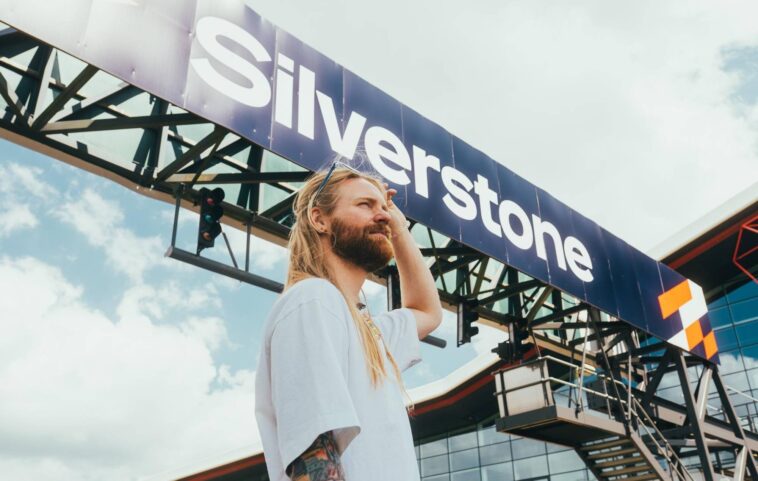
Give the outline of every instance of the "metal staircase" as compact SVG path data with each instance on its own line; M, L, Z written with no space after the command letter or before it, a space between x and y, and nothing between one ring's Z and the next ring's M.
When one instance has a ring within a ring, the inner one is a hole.
M663 472L660 466L644 444L639 442L638 438L614 436L596 442L586 443L578 448L577 452L587 466L595 475L600 480L617 481L615 480L640 481L668 479L672 479L667 473Z
M498 422L498 430L573 447L599 481L640 480L693 481L693 476L688 472L672 447L634 396L623 398L619 395L626 390L623 383L613 382L606 376L592 372L587 376L579 375L577 379L571 379L576 365L551 356L542 356L516 367L496 373L497 394L502 417Z

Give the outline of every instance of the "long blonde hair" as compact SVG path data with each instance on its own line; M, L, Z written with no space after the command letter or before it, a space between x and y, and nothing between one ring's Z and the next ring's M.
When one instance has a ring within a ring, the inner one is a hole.
M372 386L377 387L386 379L387 373L379 347L367 322L339 285L325 262L325 252L318 233L309 214L313 208L318 207L324 214L329 215L334 211L339 197L339 186L348 179L362 178L375 185L384 196L386 192L383 183L379 178L342 167L336 167L322 190L315 196L316 192L326 176L326 171L318 172L309 178L296 195L293 204L293 210L295 221L289 236L288 247L290 254L286 280L284 288L286 290L302 279L314 277L328 280L340 290L346 302L360 337ZM413 405L407 393L398 367L392 355L385 345L385 350L402 393L407 397L410 403L408 407L409 414L413 412Z

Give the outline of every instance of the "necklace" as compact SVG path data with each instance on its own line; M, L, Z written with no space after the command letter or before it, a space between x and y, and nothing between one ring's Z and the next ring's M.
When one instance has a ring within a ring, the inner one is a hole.
M367 305L359 302L357 305L360 314L364 321L367 325L372 334L377 341L382 341L382 335L380 330L373 321L369 311Z

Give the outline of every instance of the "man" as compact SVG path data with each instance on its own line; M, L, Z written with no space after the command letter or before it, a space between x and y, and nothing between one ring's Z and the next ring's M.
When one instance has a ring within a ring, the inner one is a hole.
M269 477L273 481L333 481L417 481L419 477L409 420L403 401L404 387L399 373L420 361L419 339L423 339L441 323L442 311L434 280L407 227L405 218L391 200L397 192L373 177L335 166L329 172L314 174L297 194L293 207L296 220L289 241L290 258L285 291L274 306L265 325L256 381L256 416L263 443ZM359 292L369 273L386 265L394 257L398 267L403 307L374 317L360 310Z

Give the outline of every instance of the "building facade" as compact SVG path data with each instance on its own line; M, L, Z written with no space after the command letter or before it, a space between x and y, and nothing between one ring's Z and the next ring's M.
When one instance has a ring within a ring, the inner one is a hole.
M745 207L725 208L729 213L712 228L706 228L701 234L680 243L675 239L673 248L662 257L664 261L701 285L706 293L710 317L720 349L720 372L730 391L731 400L745 429L758 432L758 283L735 265L733 257L740 230L758 215L758 203L752 202ZM468 427L436 436L417 440L416 452L423 481L503 481L520 480L582 481L596 479L573 449L497 432L493 424L498 414L494 413L491 418ZM683 402L675 372L665 377L658 394L673 401ZM715 469L728 469L735 460L730 454L712 453ZM709 412L718 412L720 408L715 390L709 394ZM758 264L754 260L746 266L754 275L758 269ZM684 460L696 470L698 459L694 457ZM697 380L697 370L693 368L691 380ZM742 252L752 250L748 245Z

